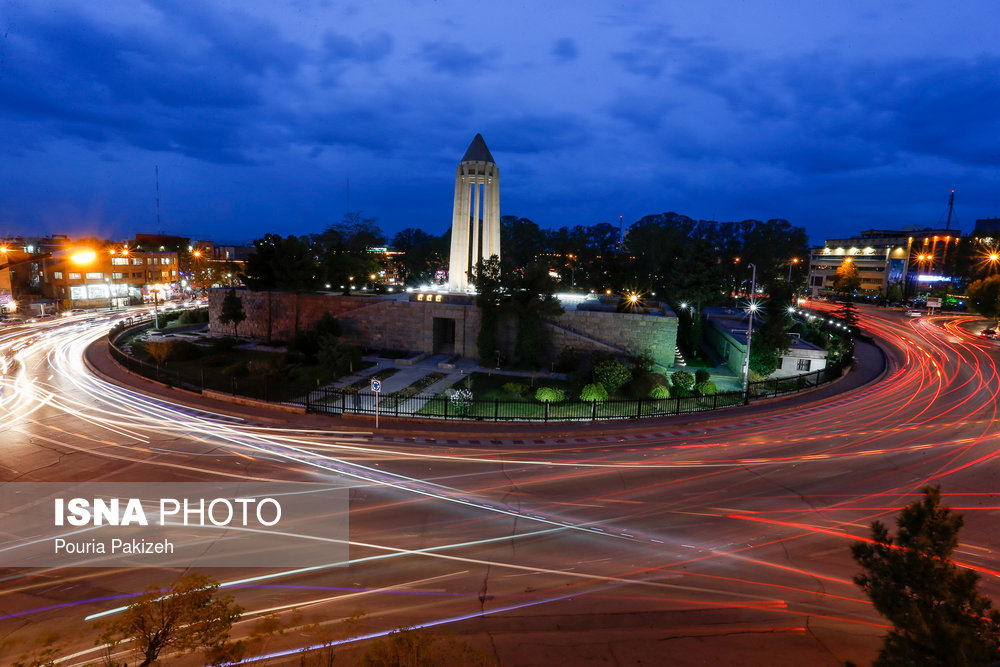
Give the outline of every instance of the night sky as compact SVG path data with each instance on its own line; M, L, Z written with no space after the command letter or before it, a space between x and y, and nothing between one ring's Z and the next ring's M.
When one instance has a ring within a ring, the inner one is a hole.
M81 0L7 0L0 5L0 235L59 233L121 238L141 230L239 242L270 232L303 234L339 220L348 206L376 219L389 235L411 225L439 234L450 225L455 166L476 132L482 133L501 170L501 214L524 216L546 227L636 220L645 214L674 211L696 218L728 220L784 218L807 229L814 242L871 228L943 223L949 189L955 188L957 223L968 232L977 218L1000 216L1000 10L995 2L749 2L727 1L629 2L327 1ZM154 166L160 173L160 224L156 222Z

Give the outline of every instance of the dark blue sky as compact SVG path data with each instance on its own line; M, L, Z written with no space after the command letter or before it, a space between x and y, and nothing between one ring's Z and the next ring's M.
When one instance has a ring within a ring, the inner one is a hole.
M665 210L710 219L783 218L807 228L813 241L875 227L936 224L944 219L948 191L955 187L958 224L967 232L976 218L1000 216L1000 11L994 1L928 2L584 2L331 1L185 0L5 0L0 7L0 236L61 232L119 237L156 228L154 165L159 165L162 231L225 241L320 230L344 215L348 177L351 208L377 218L389 235L408 225L442 233L450 223L455 165L476 132L482 132L501 170L501 213L529 217L545 227L635 219Z

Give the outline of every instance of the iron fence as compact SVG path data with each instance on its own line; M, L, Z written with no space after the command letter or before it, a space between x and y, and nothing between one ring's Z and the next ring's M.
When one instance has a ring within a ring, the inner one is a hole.
M125 332L132 333L138 327L149 327L153 322L146 321L113 330L109 336L109 350L115 361L131 372L164 384L201 393L207 390L270 402L304 407L309 412L335 415L350 414L374 415L377 411L381 416L436 419L457 419L487 421L585 421L635 419L702 412L748 404L751 400L770 398L812 389L839 377L854 358L848 354L837 363L820 370L793 377L770 379L748 383L748 392L732 391L706 395L675 396L663 399L611 399L603 401L538 402L533 400L463 399L436 394L374 393L369 390L318 388L307 391L271 376L231 377L206 376L204 370L197 376L138 359L126 353L117 344Z
M746 396L740 391L721 392L716 394L680 396L663 399L611 399L603 401L542 402L529 400L467 399L427 394L408 395L397 393L377 395L369 390L357 391L329 388L320 388L309 392L305 399L305 406L308 412L335 414L359 414L374 415L377 411L381 416L490 421L587 421L648 418L714 410L748 404L750 400L769 398L803 391L817 387L840 376L848 360L817 371L793 377L771 379L749 383Z

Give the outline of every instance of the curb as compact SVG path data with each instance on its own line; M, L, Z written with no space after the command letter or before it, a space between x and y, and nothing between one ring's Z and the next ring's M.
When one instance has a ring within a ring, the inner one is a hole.
M381 426L378 431L409 434L430 433L440 434L448 431L443 425L461 429L456 435L464 432L466 437L473 436L485 437L492 434L526 437L534 433L547 438L557 437L560 431L569 432L585 430L592 434L595 427L606 433L668 429L711 422L720 423L745 416L756 418L750 410L756 407L763 417L774 412L774 408L792 399L806 397L815 392L835 386L845 380L854 371L850 368L841 377L827 384L804 391L760 400L750 404L731 407L709 412L695 412L684 415L692 419L681 421L675 416L612 420L557 422L490 422L472 420L450 421L381 416L380 421L390 427ZM209 409L196 398L206 398L226 403L282 412L298 416L309 416L304 407L284 406L207 390L203 394L159 383L129 371L108 355L111 362L119 370L144 382L177 393L181 403L197 409ZM374 415L348 413L337 415L315 413L319 419L339 419L345 426L374 431ZM889 369L889 356L883 346L873 339L872 343L883 356L883 369L879 375L863 385L835 394L836 398L849 397L884 379ZM213 406L210 410L240 418L284 425L289 425L289 418L263 416L256 412L252 414ZM89 356L96 345L107 342L104 337L89 345L84 356L85 363L92 372L110 382L118 384L114 378L105 374L90 362ZM131 388L153 398L158 397L132 384Z
M234 410L230 411L222 407L214 406L210 407L198 402L197 398L209 398L226 403L243 404L236 401L226 400L234 397L224 394L206 396L186 389L170 386L149 379L124 368L108 354L109 359L117 370L140 381L148 383L162 390L178 394L169 398L191 408L219 413L238 418L283 425L287 425L287 419L243 412ZM91 360L90 355L94 353L94 348L99 345L108 343L105 336L89 344L83 356L84 365L96 376L112 384L122 386L121 379L107 374L98 368ZM126 387L153 399L162 399L167 398L148 391L138 383L128 383ZM253 402L245 405L273 410L277 407L273 404L246 399ZM303 408L302 414L306 414Z

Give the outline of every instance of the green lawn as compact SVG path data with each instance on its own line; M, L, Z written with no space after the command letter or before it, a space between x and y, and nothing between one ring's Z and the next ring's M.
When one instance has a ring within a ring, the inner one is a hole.
M298 363L284 363L285 355L280 352L241 349L215 350L209 346L197 345L202 351L200 358L168 361L160 366L164 382L176 381L176 375L171 379L171 374L180 373L180 380L194 386L226 392L235 392L246 396L279 400L293 400L316 388L333 382L339 378L322 364ZM374 362L362 361L355 371L373 366Z

